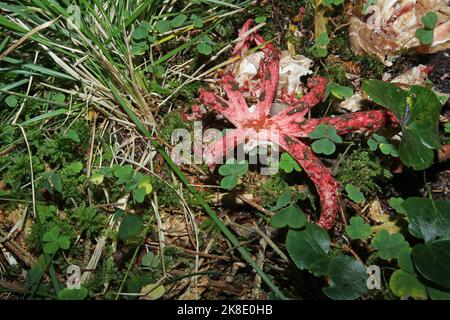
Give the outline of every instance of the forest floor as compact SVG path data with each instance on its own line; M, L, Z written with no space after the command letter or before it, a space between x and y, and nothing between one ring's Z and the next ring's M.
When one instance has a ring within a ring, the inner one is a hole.
M450 93L450 50L439 50L431 55L403 49L389 66L370 52L357 52L350 42L349 31L352 16L366 1L115 1L63 1L0 1L0 299L205 299L450 299L448 272L439 283L434 276L445 269L432 272L416 251L438 245L449 247L450 227L450 108L447 98ZM296 100L308 94L307 83L311 78L322 77L328 81L316 106L305 115L306 119L344 116L358 112L369 112L365 120L370 122L372 111L391 112L398 117L394 125L384 124L375 130L351 130L318 126L300 139L322 164L318 168L291 150L282 150L278 171L269 175L260 174L264 164L179 164L170 157L178 141L173 131L194 133L194 117L207 130L233 128L226 113L213 112L215 102L205 102L200 89L225 97L220 77L230 71L239 76L238 67L255 68L248 57L271 46L290 55L294 74L309 58L311 63L297 84ZM327 182L310 180L314 170L336 182L335 220L327 231L315 224L326 211L323 204L330 200L317 190ZM233 48L244 40L237 34L248 19L254 19L255 32L267 42L233 55ZM367 286L368 266L380 267L375 288ZM429 213L429 229L423 228L415 208ZM401 88L403 93L391 96L390 88ZM360 94L357 104L348 104L354 94ZM402 94L409 95L398 107L395 103ZM368 79L384 80L373 83L371 94ZM446 264L448 257L432 256ZM400 76L395 86L390 82ZM415 141L409 135L418 134Z

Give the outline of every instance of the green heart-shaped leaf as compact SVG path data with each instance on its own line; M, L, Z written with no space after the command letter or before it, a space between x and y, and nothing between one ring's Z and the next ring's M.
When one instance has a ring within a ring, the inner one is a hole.
M287 207L281 210L276 214L272 217L271 222L272 225L277 228L282 228L287 226L294 229L298 229L304 226L306 222L306 218L302 210L295 204L292 204Z

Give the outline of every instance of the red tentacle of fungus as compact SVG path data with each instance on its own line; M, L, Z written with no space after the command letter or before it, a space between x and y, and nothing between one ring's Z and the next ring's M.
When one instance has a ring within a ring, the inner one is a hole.
M276 116L270 116L270 111L276 97L279 72L280 51L273 45L265 42L263 38L254 32L242 38L233 51L233 55L244 54L250 47L252 43L258 45L263 44L262 50L264 57L261 61L256 77L259 82L254 89L253 96L258 98L255 106L249 107L242 93L244 89L240 87L232 74L227 73L222 76L221 85L226 94L225 98L204 89L200 90L200 100L204 105L221 114L237 128L226 131L225 135L206 149L204 155L207 163L214 164L218 159L222 160L225 153L239 144L253 140L259 135L279 146L292 155L299 163L316 186L320 201L321 213L318 223L321 227L327 230L333 226L339 207L339 184L334 178L328 169L314 154L306 142L299 140L306 138L319 124L326 123L333 125L337 130L339 134L375 130L390 123L396 125L397 123L393 115L386 111L378 110L352 113L338 116L310 119L305 118L308 111L323 100L328 80L320 77L311 78L307 84L309 91L300 99L289 93L283 93L280 98L288 107ZM239 31L240 36L245 35L253 24L249 19Z

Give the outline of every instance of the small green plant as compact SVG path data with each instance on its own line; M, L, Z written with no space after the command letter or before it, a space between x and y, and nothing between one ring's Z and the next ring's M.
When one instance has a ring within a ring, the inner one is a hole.
M345 0L323 0L323 4L326 6L337 6L343 4Z
M353 89L349 87L340 85L336 83L332 82L327 83L327 88L325 93L325 97L328 97L330 93L331 94L335 97L339 99L346 99L350 98L353 94Z
M315 44L312 46L311 51L314 57L321 58L326 57L328 53L326 46L329 44L330 40L327 33L325 32L320 34L316 40Z
M132 238L138 235L143 228L143 222L141 218L137 216L128 214L123 214L122 220L119 229L119 238L124 241Z
M351 184L347 184L345 187L345 189L349 198L353 201L357 203L363 203L365 200L364 194L355 186Z
M259 16L255 18L255 22L258 24L266 22L267 18L268 17L263 16Z
M333 299L339 300L343 299L347 300L356 299L365 293L367 289L367 277L366 269L362 262L346 255L331 256L330 248L331 242L328 234L323 229L316 225L311 223L306 223L303 229L298 230L290 229L287 235L286 242L287 251L297 267L302 270L306 269L313 273L316 277L323 276L327 276L329 280L329 286L321 289L327 296ZM352 270L351 274L347 270Z
M359 217L352 217L350 220L350 224L347 226L345 230L348 236L353 239L367 240L370 237L371 233L371 229L370 225L365 223L363 218Z
M337 134L337 130L332 125L326 124L320 124L313 131L309 133L309 138L316 140L311 145L313 151L320 154L330 155L335 152L336 148L335 143L342 143L342 138Z
M399 155L398 151L393 144L389 143L385 137L379 135L374 133L370 139L368 139L367 143L369 147L370 150L373 151L377 150L378 147L384 155L390 155L393 157L398 157Z
M433 42L434 34L434 29L436 25L438 18L437 14L435 12L431 11L427 13L421 18L421 19L423 26L422 28L417 29L415 34L416 36L419 40L421 44L428 45L432 43Z
M404 201L405 200L400 197L391 197L388 201L390 207L394 209L397 213L401 214L405 214L405 211L403 207L402 208L402 204Z
M221 187L227 190L230 190L237 186L238 178L246 174L248 170L248 163L246 160L242 160L238 163L235 159L227 159L226 163L220 166L218 172L223 177L221 181Z
M213 46L216 44L206 35L204 35L199 41L196 48L198 52L204 55L210 55L213 51Z
M396 233L390 234L387 230L382 230L377 233L372 242L373 247L378 250L378 256L384 259L390 259L397 258L401 250L410 246L402 234Z
M391 178L392 174L389 169L383 167L382 163L377 156L363 149L356 149L342 161L338 173L338 179L343 185L352 184L360 189L365 194L376 192L381 190L377 184Z
M42 240L44 242L43 247L44 252L51 255L55 254L59 249L65 250L69 249L70 245L70 242L68 237L60 234L60 228L57 226L53 226L52 228L43 235Z
M271 224L276 228L281 228L288 227L294 229L298 229L304 226L306 222L306 218L302 210L296 204L292 202L292 198L290 190L285 190L278 199L275 207L270 210L277 213L271 218Z
M81 233L85 232L87 238L99 235L103 229L107 222L107 217L98 212L98 209L92 206L85 207L84 204L74 208L71 212L70 217L77 229Z
M301 167L300 166L296 160L288 153L284 152L283 154L282 152L280 159L279 166L283 171L287 173L291 173L294 170L298 172L302 171Z
M447 133L450 133L450 123L445 123L444 127L444 131Z
M150 177L143 174L135 171L131 165L114 165L112 168L104 167L100 170L94 171L90 179L90 182L97 186L102 184L106 178L114 182L119 187L123 186L125 191L132 193L134 200L138 203L144 202L146 196L150 194L153 190Z
M391 111L400 123L402 131L402 139L399 146L399 156L401 161L406 165L416 170L422 170L428 168L433 163L434 157L433 149L439 149L441 145L438 133L439 121L439 117L443 103L433 91L428 88L420 86L411 86L408 90L404 90L391 83L387 83L379 80L368 80L363 82L362 88L367 94L369 99Z
M149 251L142 257L141 264L144 267L149 268L153 268L153 269L158 267L160 263L160 259L159 255L154 255L153 252Z

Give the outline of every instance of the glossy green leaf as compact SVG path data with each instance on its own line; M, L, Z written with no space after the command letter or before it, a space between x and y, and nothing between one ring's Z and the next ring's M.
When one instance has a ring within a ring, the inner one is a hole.
M436 289L438 288L427 286L427 291L429 296L431 300L441 300L450 301L450 289L448 290Z
M368 275L365 267L362 262L346 255L342 255L330 259L328 275L330 279L330 283L329 286L322 289L325 294L332 299L337 300L351 300L356 299L363 295L367 290L367 281Z
M401 269L409 273L414 274L415 274L414 266L411 255L412 250L413 249L409 247L405 247L399 251L399 253L397 256L397 260L399 265Z
M427 242L440 238L450 238L450 202L442 200L435 200L417 197L410 197L403 202L401 206L405 209L409 222L409 230L412 235Z
M393 112L398 119L402 119L404 115L406 107L406 100L408 96L408 92L398 87L391 83L389 83L379 80L367 80L363 81L362 88L365 92L369 99Z
M327 92L329 92L334 96L339 99L346 99L350 98L353 94L353 89L349 87L336 84L337 83L330 82L327 86Z
M290 256L298 268L302 270L306 269L318 276L327 274L329 262L328 253L330 249L330 239L328 233L315 224L310 223L306 223L304 229L300 230L296 230L290 229L287 235L286 242L286 247Z
M401 143L399 147L399 152L401 161L406 165L411 167L415 170L423 170L427 168L433 164L434 156L434 152L422 144L420 138L416 135L408 130L404 131Z
M419 273L427 279L450 290L450 240L446 239L447 240L439 240L431 242L427 244L419 244L414 247L412 251L412 258Z

